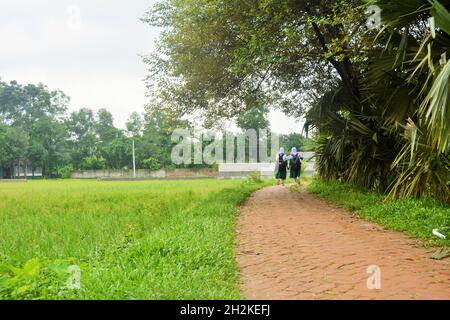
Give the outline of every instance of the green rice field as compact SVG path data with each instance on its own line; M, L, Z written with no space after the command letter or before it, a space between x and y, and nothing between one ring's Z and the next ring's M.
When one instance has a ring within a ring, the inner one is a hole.
M31 181L27 183L0 183L0 299L241 299L237 285L238 272L234 254L234 235L237 207L250 194L263 184L226 180L110 182L72 180L55 181Z

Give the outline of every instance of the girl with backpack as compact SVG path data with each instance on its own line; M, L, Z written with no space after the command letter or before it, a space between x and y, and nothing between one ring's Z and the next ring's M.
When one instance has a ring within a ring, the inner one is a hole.
M290 173L290 178L294 179L296 181L297 185L300 185L300 178L301 174L302 162L300 162L304 159L300 156L300 154L295 147L293 147L291 152L291 156L289 161Z
M287 175L288 159L288 157L286 156L284 148L281 148L279 153L277 156L276 160L277 168L275 177L278 179L278 185L281 183L284 187Z

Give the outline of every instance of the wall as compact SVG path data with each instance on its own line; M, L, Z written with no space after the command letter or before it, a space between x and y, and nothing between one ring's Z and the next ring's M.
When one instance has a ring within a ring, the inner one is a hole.
M270 179L274 177L276 163L237 163L235 164L219 164L219 176L226 179L229 178L241 179L245 178L249 175L254 172L260 173L262 178L266 179ZM315 161L313 152L301 152L301 155L307 163L307 166L305 172L305 176L313 176L315 173Z
M215 178L219 175L217 171L210 169L176 169L172 171L161 170L157 171L153 171L142 169L136 171L136 179L174 179L193 178L191 179L200 178ZM133 179L133 170L86 170L84 171L76 171L72 173L71 178L78 179L100 179L104 178L111 179Z
M118 178L116 179L125 178L133 178L133 170L85 170L83 171L74 171L71 176L71 178L78 179L89 179L110 178ZM157 171L153 171L142 169L136 171L137 178L166 178L166 172L163 170Z
M167 172L167 178L202 178L200 177L216 178L219 176L219 172L215 170L209 169L174 169L176 170Z

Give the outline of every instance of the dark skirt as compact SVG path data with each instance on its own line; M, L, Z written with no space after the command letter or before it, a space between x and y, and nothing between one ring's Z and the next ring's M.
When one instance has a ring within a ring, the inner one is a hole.
M291 168L290 173L290 178L295 179L299 178L301 175L301 168L295 169Z
M275 176L277 180L278 179L286 180L287 176L287 172L286 168L283 170L278 169Z

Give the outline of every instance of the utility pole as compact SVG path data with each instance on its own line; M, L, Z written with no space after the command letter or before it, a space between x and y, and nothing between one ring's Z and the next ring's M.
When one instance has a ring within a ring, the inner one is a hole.
M136 165L135 150L135 143L134 139L132 140L133 144L133 176L136 180Z

